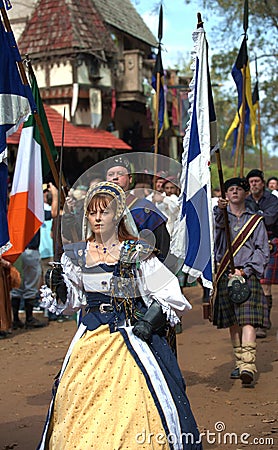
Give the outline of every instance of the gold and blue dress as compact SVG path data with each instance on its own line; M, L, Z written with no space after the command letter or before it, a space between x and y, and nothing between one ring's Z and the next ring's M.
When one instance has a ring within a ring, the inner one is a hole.
M201 450L202 446L197 426L186 395L185 384L175 356L172 352L163 333L153 333L150 343L144 342L132 333L133 324L142 316L153 301L159 302L168 319L168 323L173 326L177 323L182 312L191 307L181 293L178 281L155 256L151 255L139 263L131 262L92 265L88 264L87 251L87 243L70 244L61 258L68 293L67 301L63 307L66 312L75 311L83 306L83 312L79 327L70 345L53 390L53 395L41 441L38 449L66 450L70 449L89 450L148 449ZM52 312L58 306L48 288L44 287L42 297ZM133 245L133 241L126 241L122 247Z

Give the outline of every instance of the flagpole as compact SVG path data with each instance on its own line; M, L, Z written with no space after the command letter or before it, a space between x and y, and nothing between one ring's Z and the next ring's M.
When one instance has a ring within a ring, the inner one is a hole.
M154 169L153 184L153 188L154 190L156 185L157 163L158 148L159 120L159 106L160 94L161 78L161 74L159 69L156 74L156 93L155 116L155 124L154 147ZM163 13L162 4L160 7L159 17L158 36L158 54L161 54L161 42L163 34Z
M230 229L227 208L223 209L224 224L227 244L227 250L229 255L231 272L233 275L235 272L235 268L232 247L232 245ZM218 173L220 190L221 192L221 197L225 200L226 196L224 185L224 181L222 165L222 164L219 145L218 147L215 151L215 153L217 164ZM201 14L200 17L198 15L198 23L201 22Z
M52 156L50 147L47 139L45 135L44 129L41 120L40 115L38 114L40 125L36 120L42 140L43 148L45 149L48 161L51 168L50 161L51 160L55 167L56 172L57 168ZM67 186L63 173L60 167L60 170L58 178L58 182L56 185L58 189L63 190L60 193L62 204L64 204L67 193ZM31 62L28 55L26 53L26 63L28 71L31 76L35 78L35 76ZM63 119L63 131L64 129L64 120L66 119ZM40 124L41 124L42 130L41 132ZM46 148L45 145L45 141L46 143Z
M241 118L239 118L240 122L239 123L237 139L235 151L234 166L234 177L238 176L237 175L237 169L239 154L240 143L241 141L242 125Z
M243 68L243 78L242 85L243 83L242 106L241 129L240 138L241 155L240 162L240 177L244 177L244 164L245 136L245 122L246 110L245 112L246 106L246 65L244 65Z
M243 79L242 84L243 82L242 93L242 119L241 117L242 124L241 129L242 127L241 134L241 149L240 172L240 177L244 177L244 162L245 132L245 127L246 105L246 73L247 59L246 57L246 62L243 66ZM243 25L244 33L244 37L247 41L248 20L249 12L248 0L245 0L244 4Z
M262 172L263 170L263 154L262 149L261 130L261 124L260 105L259 99L258 97L257 106L257 111L258 129L258 134L259 146L260 164L260 168ZM257 87L259 90L258 79L258 75L257 60L257 56L255 59L256 81L257 83Z
M235 273L235 268L233 255L231 238L229 222L227 208L223 209L224 222L225 230L227 245L227 249L229 254L231 273ZM219 183L221 192L221 196L224 200L226 197L226 195L224 187L224 181L220 151L218 148L215 152L217 164L219 180Z
M45 150L49 165L51 169L56 186L60 185L59 184L59 179L57 169L53 160L49 146L46 138L41 120L39 115L37 111L33 111L32 114L33 114L39 129L43 146ZM1 12L6 30L11 33L14 37L13 33L7 13L4 6L0 8ZM17 62L23 85L29 86L29 84L23 64L21 60Z
M159 122L158 124L159 118L158 119L159 109L159 94L160 90L161 74L157 72L156 79L156 88L157 86L156 93L156 98L155 119L155 129L154 150L154 170L153 185L154 190L155 188L156 183L157 165L158 145L158 134ZM160 43L159 46L160 48Z

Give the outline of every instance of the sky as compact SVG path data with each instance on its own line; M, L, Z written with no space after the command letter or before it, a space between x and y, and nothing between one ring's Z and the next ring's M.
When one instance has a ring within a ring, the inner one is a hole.
M186 5L184 0L167 0L163 7L163 17L162 60L164 68L174 68L181 56L182 56L185 61L189 61L191 56L191 51L193 47L192 34L196 27L197 23L197 12L201 12L197 7L197 2L192 2L191 5ZM152 12L153 5L159 1L157 0L131 0L136 9L157 39L159 14L158 12L155 16ZM205 25L204 26L205 30L208 31Z

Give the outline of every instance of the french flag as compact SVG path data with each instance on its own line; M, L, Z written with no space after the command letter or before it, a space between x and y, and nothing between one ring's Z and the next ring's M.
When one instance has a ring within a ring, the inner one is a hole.
M181 212L175 235L172 243L171 252L183 261L182 271L188 274L188 281L192 282L198 278L202 280L203 286L212 288L213 269L213 224L211 202L211 190L210 159L212 150L217 148L216 120L212 97L208 63L208 47L204 30L201 26L193 32L193 39L194 43L192 68L194 73L190 86L191 91L189 95L190 108L189 113L190 117L185 132L183 144L184 149L182 157L181 192L179 199L181 206Z

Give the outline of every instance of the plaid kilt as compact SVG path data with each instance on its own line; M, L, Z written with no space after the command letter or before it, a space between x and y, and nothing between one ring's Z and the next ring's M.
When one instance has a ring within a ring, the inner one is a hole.
M266 299L259 281L253 274L247 281L251 291L251 295L247 301L239 305L235 304L229 299L228 292L228 276L225 272L221 277L218 283L216 295L213 308L213 325L217 326L217 328L227 328L233 325L243 326L248 324L254 326L255 328L259 327L266 328L268 325L268 309Z
M260 280L261 285L262 284L278 284L278 238L275 238L270 241L270 259L268 264L266 268L264 278Z

